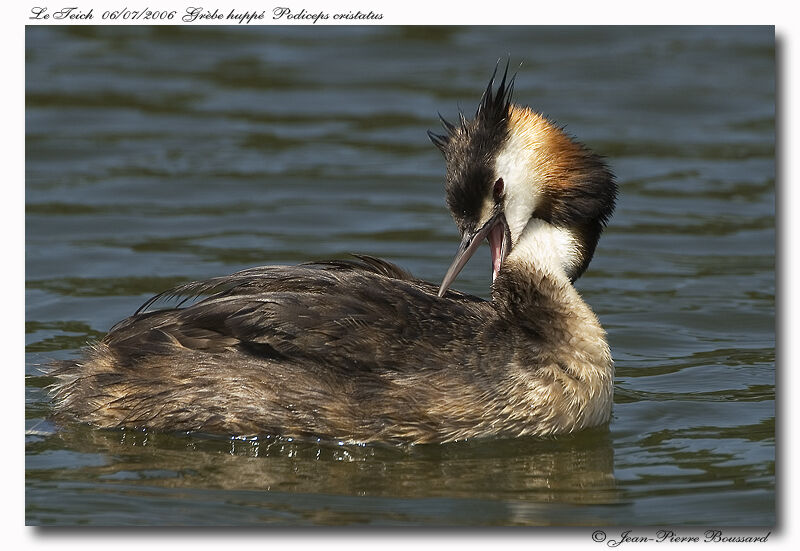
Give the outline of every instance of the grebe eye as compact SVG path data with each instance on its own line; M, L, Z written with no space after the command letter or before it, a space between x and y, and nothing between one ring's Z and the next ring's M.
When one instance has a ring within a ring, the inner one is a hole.
M493 196L495 200L499 199L503 196L504 192L504 182L502 178L500 178L494 183L493 190Z

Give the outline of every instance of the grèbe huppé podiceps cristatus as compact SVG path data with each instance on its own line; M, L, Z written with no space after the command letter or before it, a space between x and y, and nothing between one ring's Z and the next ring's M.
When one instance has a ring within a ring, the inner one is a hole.
M55 418L85 422L101 427L243 435L266 434L357 442L443 442L482 437L543 436L568 433L610 421L614 368L604 330L572 284L588 266L601 233L614 208L617 186L603 160L530 108L511 104L512 83L507 69L495 91L494 74L471 121L460 115L459 125L442 120L447 133L429 135L446 159L446 200L462 236L460 248L440 287L417 279L393 264L371 257L287 266L256 267L227 276L181 285L150 300L132 316L116 324L103 340L87 348L82 359L60 363L52 373L59 381L53 386ZM493 279L490 301L448 290L456 275L485 238L491 246ZM188 306L149 311L159 297L201 297L207 297Z

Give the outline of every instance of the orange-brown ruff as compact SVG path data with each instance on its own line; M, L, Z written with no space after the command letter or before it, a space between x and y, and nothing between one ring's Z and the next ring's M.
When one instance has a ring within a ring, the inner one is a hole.
M183 285L151 299L137 313L114 326L102 341L88 348L81 359L56 365L53 392L56 419L86 422L104 428L124 427L237 435L271 434L362 442L445 442L470 438L559 435L609 422L615 372L603 328L571 283L586 269L615 201L616 184L602 160L536 113L510 103L511 87L504 75L496 91L491 80L474 119L445 124L447 134L430 136L445 156L447 201L462 235L461 247L441 287L414 278L393 264L373 258L254 268L228 276ZM484 238L490 240L495 274L490 302L446 289ZM185 307L147 311L162 296L200 297L207 297Z

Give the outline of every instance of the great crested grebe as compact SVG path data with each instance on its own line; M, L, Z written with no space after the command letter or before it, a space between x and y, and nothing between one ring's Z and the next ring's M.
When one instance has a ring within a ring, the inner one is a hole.
M55 416L103 427L241 435L266 434L357 442L445 442L471 438L557 435L604 424L610 420L614 369L604 330L572 284L588 266L601 233L614 208L617 186L603 160L530 108L510 104L513 81L507 68L496 90L493 75L472 121L461 115L457 126L442 119L447 134L428 134L445 157L447 203L463 237L458 252L440 286L416 279L392 263L367 256L292 266L259 266L227 276L184 284L150 299L132 316L118 323L78 361L62 362L52 373L58 381L53 388ZM491 247L493 280L490 301L448 290L455 277L486 237ZM194 297L211 295L189 306L147 311L161 297Z

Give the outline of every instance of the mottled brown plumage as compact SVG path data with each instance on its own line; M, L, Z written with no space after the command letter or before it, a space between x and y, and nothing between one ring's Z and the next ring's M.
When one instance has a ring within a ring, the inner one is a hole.
M590 261L601 230L612 210L616 188L611 175L597 157L543 120L510 104L505 75L496 93L489 86L474 120L448 126L448 136L432 136L448 163L448 201L464 238L459 258L447 276L451 280L485 235L494 236L493 255L502 265L493 284L491 302L448 290L414 278L393 264L374 258L255 268L227 276L180 286L147 302L136 314L119 323L78 361L61 363L55 370L54 407L57 419L84 421L100 427L124 427L239 435L265 434L332 439L350 442L441 442L471 438L561 434L608 422L613 390L613 367L603 328L570 283ZM163 297L207 297L183 307L149 311ZM565 151L568 159L560 164L542 153L537 137L557 146L546 150ZM513 153L530 164L519 168L508 160Z

